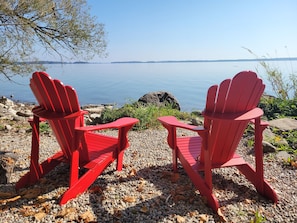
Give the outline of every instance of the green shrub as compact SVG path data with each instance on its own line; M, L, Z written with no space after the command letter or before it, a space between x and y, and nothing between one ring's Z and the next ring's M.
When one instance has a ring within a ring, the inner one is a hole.
M0 125L0 131L5 130L5 126L4 125Z
M174 109L173 110L171 105L158 107L160 106L151 105L145 106L136 102L135 103L127 104L120 108L109 109L105 109L101 114L100 123L107 123L115 120L122 117L132 117L136 118L140 120L140 122L134 126L134 130L142 130L150 128L159 128L160 124L157 118L163 116L171 115L183 120L190 120L194 114L192 114Z
M283 150L289 152L289 153L297 155L297 131L293 130L289 130L291 131L282 131L277 133L277 134L282 136L287 141L288 145L284 145L280 146L279 150Z
M259 104L259 106L263 111L268 120L285 117L287 116L292 117L297 117L297 98L291 99L286 99L286 100L279 98L264 96L261 100Z
M49 124L46 122L41 122L39 125L40 132L43 133L49 133L51 130Z
M249 222L254 223L261 223L266 221L266 220L265 216L262 215L260 211L257 210L255 213L254 218Z

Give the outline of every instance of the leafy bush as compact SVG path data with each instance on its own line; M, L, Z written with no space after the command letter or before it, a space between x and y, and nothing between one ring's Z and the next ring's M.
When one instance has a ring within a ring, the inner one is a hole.
M283 131L277 130L279 131L272 131L278 135L282 136L278 138L284 138L288 144L288 145L283 144L285 145L280 146L279 150L284 150L292 154L293 154L297 155L297 131L292 130L288 131Z
M183 120L189 120L196 115L185 112L182 112L178 110L172 109L171 105L158 107L159 106L151 105L145 106L135 102L136 103L126 104L122 108L106 109L101 113L100 123L107 123L115 120L122 117L133 117L139 119L140 121L136 126L135 124L134 130L142 130L150 128L157 128L161 125L157 119L158 117L163 116L171 115Z
M284 100L284 99L267 96L263 96L259 104L259 107L264 111L264 115L266 116L268 120L285 117L287 116L292 117L297 117L297 98Z
M49 124L46 122L42 122L39 124L40 132L43 133L49 133L51 130Z

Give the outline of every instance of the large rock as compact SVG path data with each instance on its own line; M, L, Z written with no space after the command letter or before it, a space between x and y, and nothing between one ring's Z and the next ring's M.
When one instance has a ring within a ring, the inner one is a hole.
M269 121L269 125L273 127L275 127L283 131L297 130L297 120L290 118L280 118L282 119L277 119Z
M13 101L9 99L4 96L1 96L0 99L0 103L7 106L12 107L14 106L14 102Z
M33 116L32 109L34 105L30 104L25 104L13 101L3 96L1 97L0 98L0 119L9 120L13 120L18 121L23 120L27 120L27 118Z
M150 105L162 106L171 105L173 109L175 109L180 110L180 106L177 100L173 95L168 92L160 91L156 91L158 92L151 92L144 95L137 101L145 105Z

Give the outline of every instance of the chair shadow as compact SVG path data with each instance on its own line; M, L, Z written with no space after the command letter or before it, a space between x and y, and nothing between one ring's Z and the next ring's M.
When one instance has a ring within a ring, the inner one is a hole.
M105 170L91 186L88 192L90 205L99 222L115 222L161 222L168 219L175 219L179 216L190 216L194 219L199 219L199 214L205 214L213 217L214 222L220 222L220 217L215 214L212 209L207 206L204 199L197 191L181 166L179 164L178 174L174 174L172 170L172 164L161 166L152 166L130 172L134 169L122 171L126 173L121 176L121 172L115 172L113 166ZM7 208L18 208L28 205L28 201L32 205L47 201L56 203L60 202L58 197L48 197L47 194L55 190L68 187L69 171L69 165L65 164L61 164L43 178L39 183L25 189L21 199L5 203L0 203L0 209ZM261 196L257 193L253 187L238 184L231 179L227 179L221 174L217 173L213 173L214 190L231 191L234 193L230 198L221 200L219 199L221 206L225 206L248 199L253 200L261 200ZM0 193L11 192L12 195L18 196L20 194L15 192L15 184L0 185ZM117 199L113 200L107 199L111 188L114 189L110 192L118 193ZM131 191L133 201L123 201L125 197L129 198L130 194L127 188ZM97 187L103 189L99 193L91 190Z
M15 188L15 183L0 184L0 209L5 208L9 208L13 207L16 208L21 207L28 204L29 201L33 205L42 202L51 201L55 203L59 203L59 199L56 197L45 196L58 188L65 188L65 191L69 184L69 165L62 163L56 167L44 177L40 179L40 181L33 185L28 187L22 188L17 192ZM14 171L23 171L28 168L21 168L16 166Z
M100 194L90 194L90 203L98 219L104 219L105 222L160 222L167 218L173 219L179 216L190 216L194 219L199 219L199 215L203 214L212 215L215 222L221 222L220 217L214 213L212 209L208 207L203 197L199 194L182 168L183 167L179 167L178 176L172 172L172 165L167 165L163 166L152 166L138 170L133 176L121 177L116 180L105 182L105 185L115 185L114 189L117 188L120 195L118 199L123 199L125 193L128 198L130 193L121 189L121 184L127 184L122 187L130 186L131 195L135 196L133 202L121 205L122 201L108 204L105 199L108 195L104 191ZM225 179L222 174L213 174L215 190L223 190L234 189L234 193L231 198L220 201L221 207L248 199L253 200L260 196L253 188L244 185L240 185L229 179ZM94 185L102 185L102 181L98 178ZM145 185L140 190L139 185ZM108 186L102 190L109 190ZM153 191L158 191L153 195Z

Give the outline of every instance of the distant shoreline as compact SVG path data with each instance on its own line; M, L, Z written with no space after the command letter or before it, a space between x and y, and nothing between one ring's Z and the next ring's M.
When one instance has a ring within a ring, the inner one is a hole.
M293 61L297 60L297 57L287 57L283 58L271 58L251 59L212 59L206 60L208 59L198 60L171 60L151 61L123 61L103 62L91 62L79 61L73 62L53 61L37 61L21 62L19 63L34 64L113 64L134 63L191 63L212 62L243 62L264 61Z
M293 61L297 60L297 57L293 57L295 58L272 58L254 59L222 59L204 60L175 60L157 61L120 61L110 62L114 64L115 63L191 63L210 62L244 62L263 61L287 61L291 60Z

